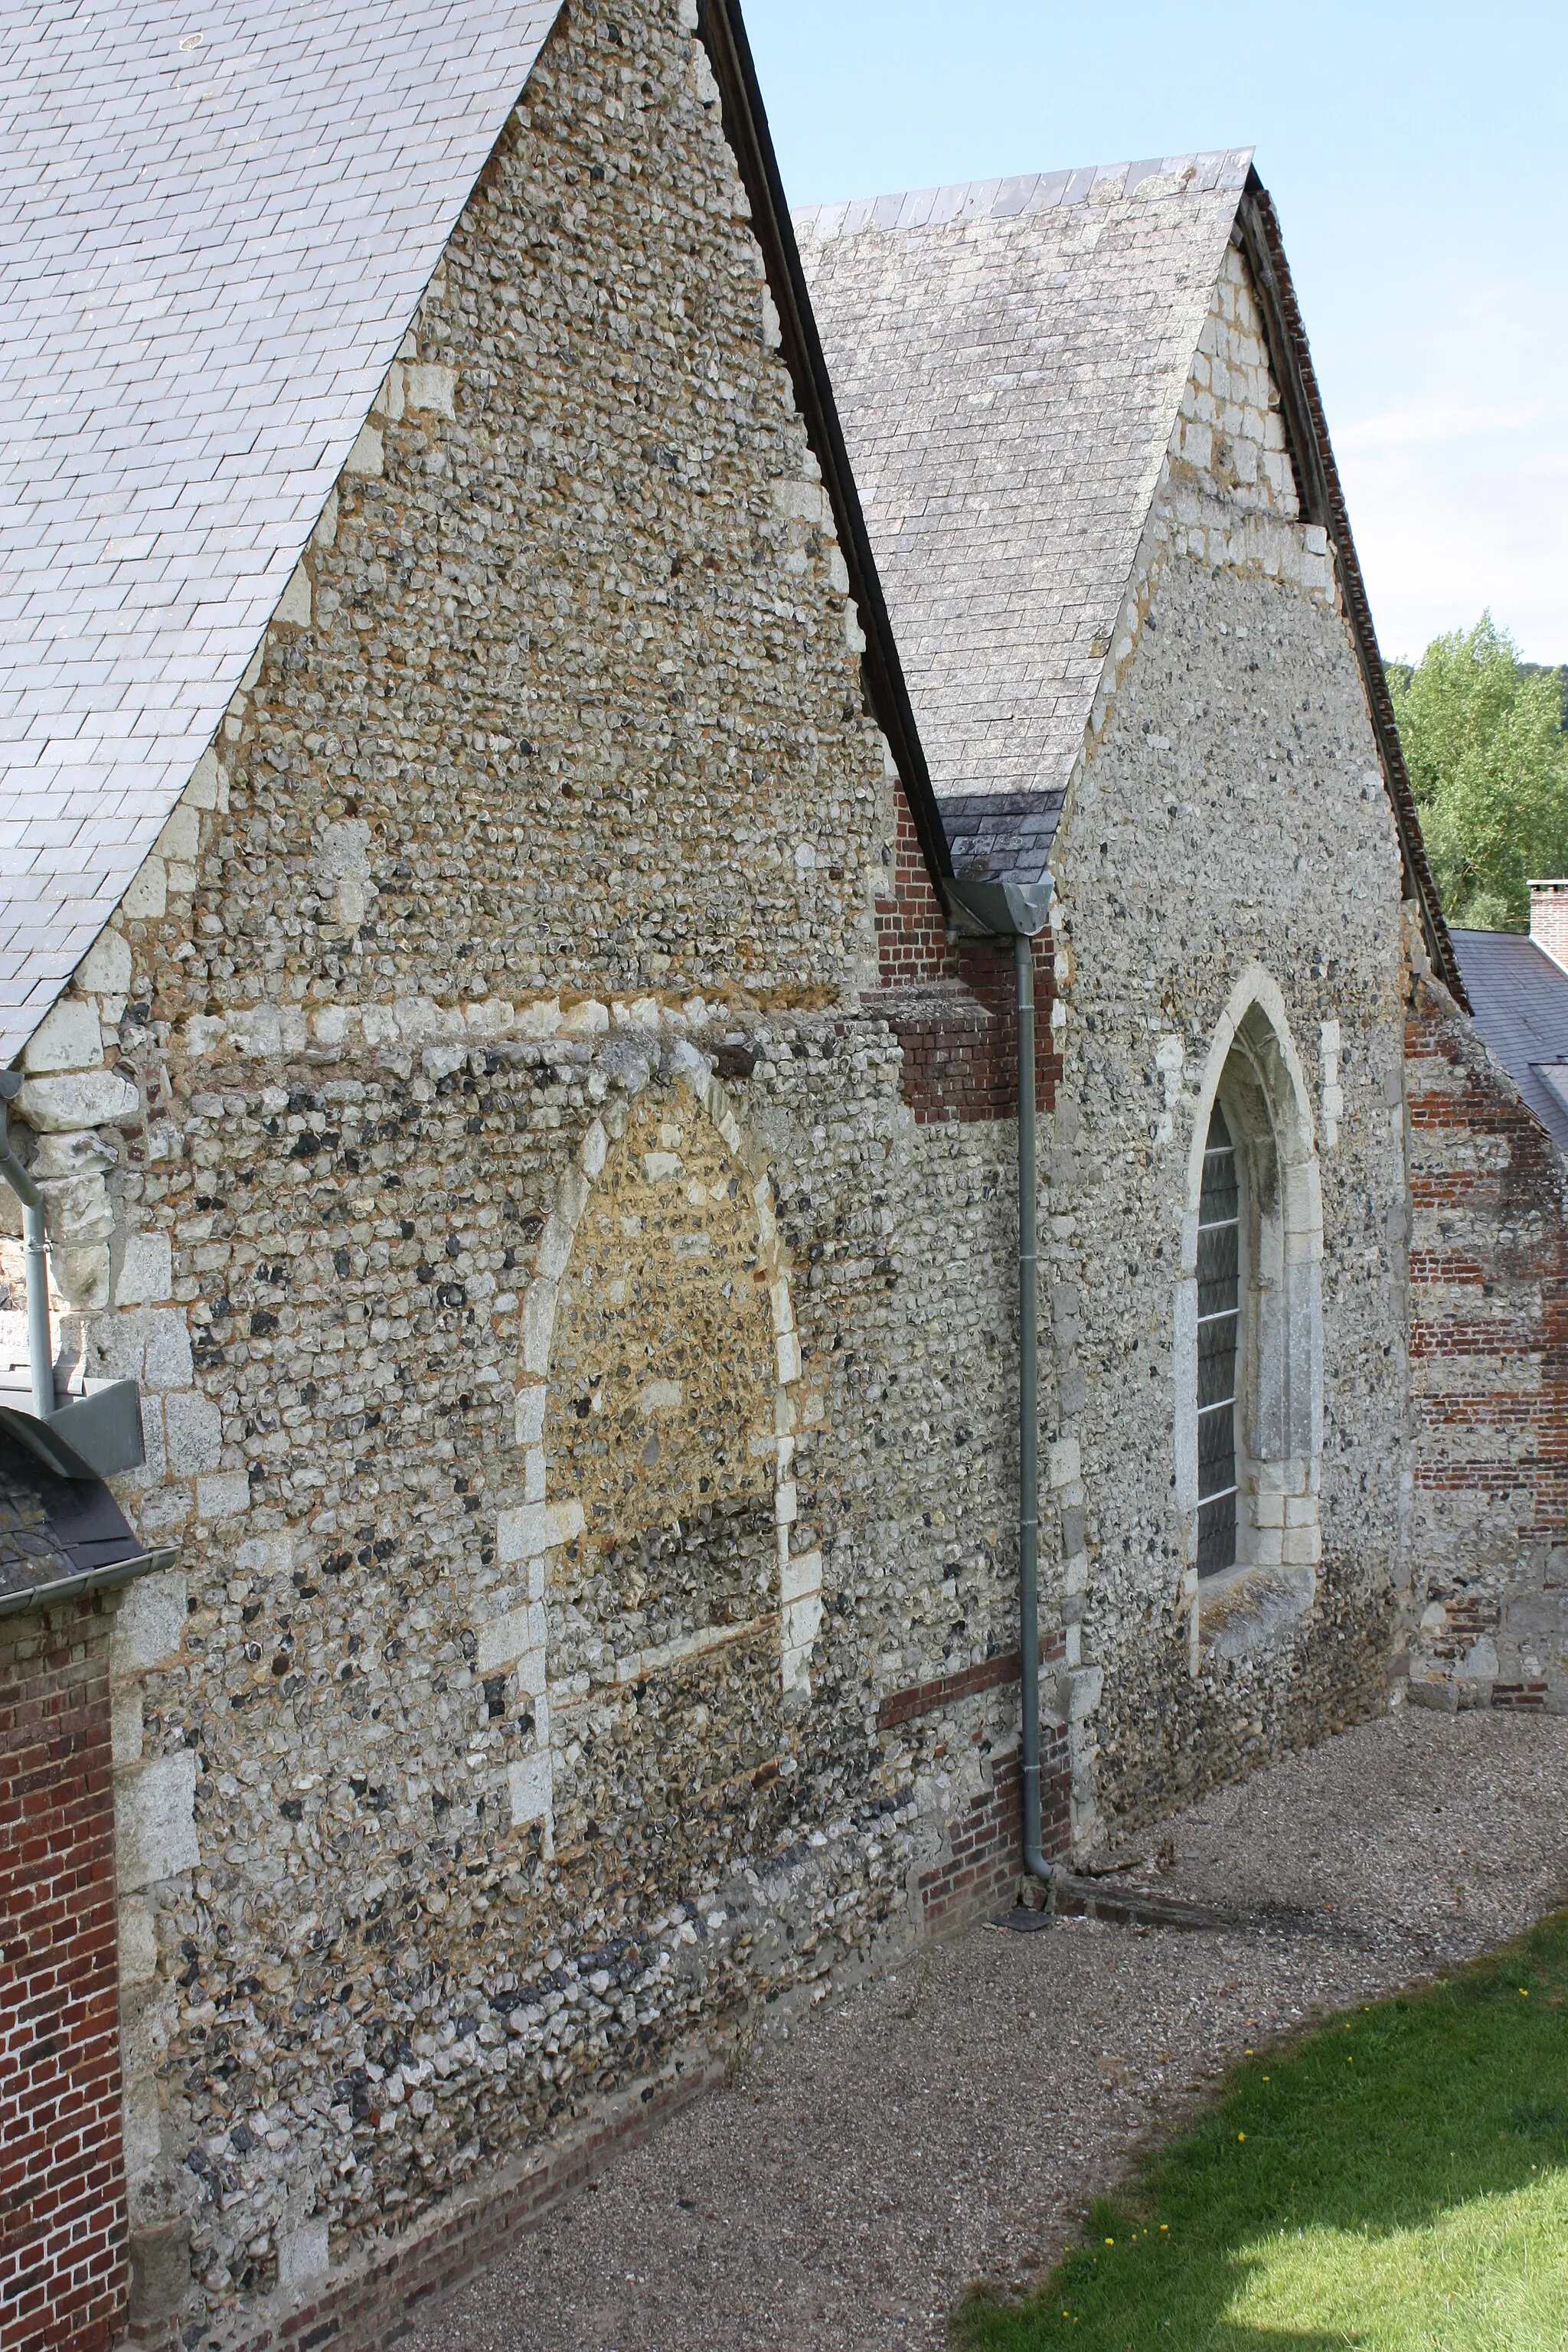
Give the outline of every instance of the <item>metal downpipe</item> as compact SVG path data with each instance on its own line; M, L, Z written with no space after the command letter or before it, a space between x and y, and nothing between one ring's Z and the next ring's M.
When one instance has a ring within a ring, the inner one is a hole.
M52 1337L48 1301L44 1198L9 1142L6 1121L6 1103L20 1083L15 1073L0 1077L0 1173L23 1204L29 1371L34 1414L41 1421L48 1421L56 1410Z
M1021 1755L1024 1870L1037 1880L1050 1881L1055 1868L1042 1852L1038 1601L1038 1307L1037 1210L1037 1111L1033 939L1016 931L1014 940L1016 994L1018 1099L1019 1470L1019 1591L1021 1667Z

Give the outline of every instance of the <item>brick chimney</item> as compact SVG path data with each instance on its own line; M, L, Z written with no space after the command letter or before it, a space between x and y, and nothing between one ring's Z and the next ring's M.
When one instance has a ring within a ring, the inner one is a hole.
M1531 906L1530 934L1532 940L1563 969L1568 971L1568 879L1530 880L1529 885Z

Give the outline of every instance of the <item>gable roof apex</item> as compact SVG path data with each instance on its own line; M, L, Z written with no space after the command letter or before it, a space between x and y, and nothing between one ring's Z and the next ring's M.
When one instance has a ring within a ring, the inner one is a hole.
M1238 194L1246 184L1255 151L1249 147L976 181L796 209L792 215L798 235L823 242L868 230L894 231L964 224L984 218L1007 219L1079 205L1233 191Z

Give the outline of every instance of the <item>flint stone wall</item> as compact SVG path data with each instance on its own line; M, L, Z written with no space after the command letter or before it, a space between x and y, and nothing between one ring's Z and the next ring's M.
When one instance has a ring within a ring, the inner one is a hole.
M1015 1643L1011 1134L993 1121L921 1126L901 1094L901 1050L877 1004L876 904L894 859L897 793L858 677L858 633L702 55L675 11L650 4L563 19L479 184L266 641L160 844L31 1049L20 1106L47 1194L66 1368L142 1381L149 1460L120 1490L143 1534L181 1550L114 1664L125 2110L136 2326L237 2341L262 2310L315 2297L450 2200L646 2092L918 1932L921 1889L989 1805L1016 1747L1016 1693L989 1669ZM882 1722L883 1703L919 1684L932 1697ZM952 1921L991 1891L952 1889Z
M1401 1054L1405 991L1398 849L1358 672L1321 530L1301 521L1263 335L1240 252L1230 249L1124 606L1106 623L1107 667L1052 860L1057 884L1059 1079L1045 1210L1055 1324L1055 1427L1074 1451L1075 1478L1062 1488L1060 1595L1069 1669L1061 1713L1079 1716L1073 1761L1075 1836L1131 1824L1386 1704L1388 1658L1404 1587L1408 1478ZM1177 1411L1174 1309L1198 1087L1226 1003L1255 965L1276 982L1310 1095L1321 1206L1322 1439L1315 1493L1284 1498L1283 1569L1198 1594L1173 1450Z

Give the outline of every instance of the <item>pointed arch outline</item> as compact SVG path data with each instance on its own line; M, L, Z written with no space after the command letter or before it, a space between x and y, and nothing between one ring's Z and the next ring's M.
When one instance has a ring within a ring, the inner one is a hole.
M1269 1622L1303 1612L1314 1596L1321 1546L1318 1494L1322 1427L1321 1190L1310 1095L1280 985L1264 965L1254 961L1237 981L1215 1030L1193 1102L1194 1118L1185 1162L1173 1336L1175 1496L1182 1543L1182 1601L1187 1617L1192 1666L1197 1670L1202 1617L1240 1626L1241 1587L1264 1576L1270 1585ZM1198 1579L1197 1302L1198 1208L1208 1130L1216 1100L1238 1140L1248 1244L1243 1249L1243 1428L1238 1433L1238 1471L1247 1475L1246 1509L1239 1508L1236 1569L1201 1585Z
M787 1255L779 1228L766 1153L744 1129L732 1101L704 1055L684 1039L668 1049L619 1061L622 1089L595 1117L558 1183L524 1299L514 1436L523 1456L523 1503L498 1516L497 1562L523 1590L479 1630L479 1672L512 1672L534 1710L533 1751L507 1768L512 1826L542 1823L546 1853L552 1850L553 1797L545 1591L551 1554L584 1532L583 1507L574 1497L551 1498L544 1441L546 1402L560 1294L581 1223L613 1148L624 1135L635 1106L656 1075L679 1083L711 1125L743 1179L755 1220L773 1332L774 1504L783 1692L809 1691L810 1654L823 1618L821 1550L793 1553L790 1530L796 1521L794 1389L801 1379L802 1362Z

